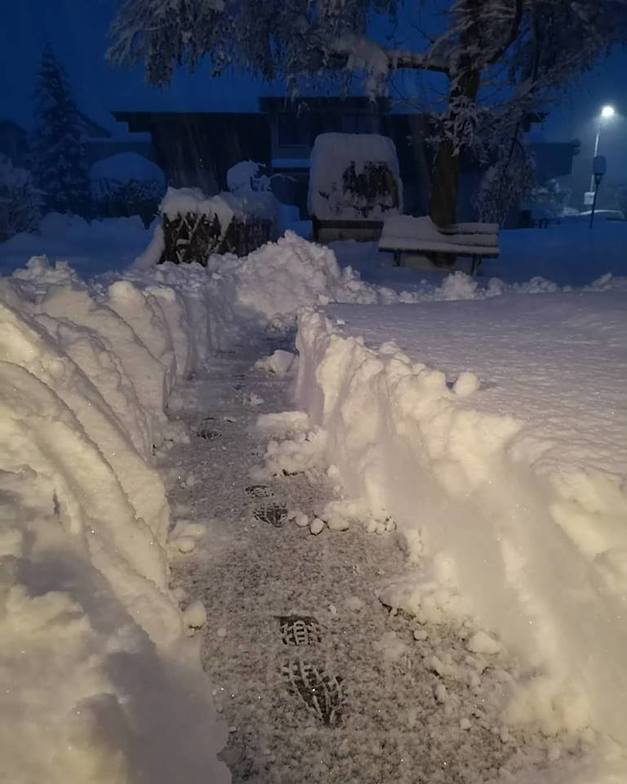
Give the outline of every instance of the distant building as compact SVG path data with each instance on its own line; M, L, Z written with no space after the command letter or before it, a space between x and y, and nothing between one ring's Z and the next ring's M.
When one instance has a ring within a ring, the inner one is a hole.
M211 194L225 188L227 170L240 160L252 160L267 165L272 173L285 175L272 183L277 196L286 203L297 204L305 215L311 149L317 135L324 132L376 133L391 137L396 145L404 188L405 212L421 215L427 213L432 152L427 141L429 135L429 121L427 115L394 112L386 98L373 101L365 97L309 97L291 98L262 97L259 101L259 111L246 113L113 111L114 119L126 123L130 132L151 134L155 160L173 187L198 187ZM534 149L544 180L570 173L575 147L571 144L536 143ZM471 200L482 173L481 167L464 157L459 208L460 218L473 216ZM540 115L530 118L530 125L541 120Z

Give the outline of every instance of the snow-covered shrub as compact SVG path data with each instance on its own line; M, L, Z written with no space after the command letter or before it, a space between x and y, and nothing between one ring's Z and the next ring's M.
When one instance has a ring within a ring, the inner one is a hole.
M541 220L556 219L563 215L571 195L571 189L562 188L557 180L553 179L541 186L531 189L527 203L532 211L533 216Z
M396 214L402 210L402 186L396 149L392 139L374 134L354 134L324 133L316 138L311 157L308 204L310 214L320 220L367 220L378 221L391 214Z
M98 195L94 195L94 213L100 217L130 217L134 215L140 216L145 225L149 225L158 212L160 201L163 195L162 185L156 180L146 181L132 179L123 183L113 180L101 180Z
M89 172L91 190L95 213L102 217L129 217L133 215L139 215L147 226L155 216L166 189L166 177L158 165L141 155L131 152L125 152L110 156L94 163Z
M495 162L485 171L475 199L475 205L480 221L502 224L511 212L532 189L535 183L535 169L527 151L520 143L512 144L511 140L504 140L497 149Z
M271 177L264 172L266 168L263 164L249 160L238 162L227 171L227 186L230 192L238 195L247 194L251 192L269 192L271 189Z
M39 194L34 186L30 172L25 169L13 166L11 160L4 156L0 156L0 239L5 239L18 233L33 231L38 227L40 216L39 204L40 200Z

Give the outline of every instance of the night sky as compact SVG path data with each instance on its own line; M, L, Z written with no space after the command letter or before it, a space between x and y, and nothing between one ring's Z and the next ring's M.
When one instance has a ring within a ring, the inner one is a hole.
M128 71L108 68L104 60L108 27L114 12L115 0L22 0L5 5L0 33L0 117L8 117L27 127L32 123L32 91L43 42L49 41L68 72L80 107L101 124L113 127L110 109L130 109L256 111L258 95L281 94L281 85L268 85L247 75L230 73L218 79L213 78L202 67L196 74L178 73L169 88L162 90L145 84L141 70ZM569 91L563 103L536 132L551 139L562 140L580 138L582 150L575 167L581 181L589 170L595 127L594 117L601 105L611 102L627 119L627 89L624 76L627 72L627 52L615 53L592 73L584 75ZM609 161L609 180L627 181L627 121L618 116L604 130L601 146ZM409 91L415 82L419 95L425 95L428 86L423 75L405 77L406 85L401 84L397 92Z

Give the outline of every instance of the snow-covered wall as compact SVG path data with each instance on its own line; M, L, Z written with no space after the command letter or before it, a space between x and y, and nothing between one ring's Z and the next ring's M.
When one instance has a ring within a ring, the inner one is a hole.
M475 375L463 372L452 385L443 372L418 363L390 343L375 350L318 312L310 311L301 316L297 341L300 358L296 395L297 404L309 414L313 434L307 445L318 445L342 487L345 501L328 510L329 526L342 528L341 514L370 521L371 530L383 530L392 517L404 535L410 559L418 568L386 590L385 602L431 620L450 620L470 612L518 653L527 668L527 678L511 704L510 719L523 722L539 718L548 732L589 725L627 745L627 698L625 600L627 593L627 492L619 476L553 461L541 474L531 467L544 453L560 454L554 442L529 438L523 422L506 410L483 410L474 403L479 385Z
M79 282L68 267L34 259L28 268L0 281L0 635L3 641L0 653L0 779L13 782L140 782L228 782L228 772L216 757L225 740L225 730L216 717L194 647L186 640L178 605L169 592L166 553L169 517L163 484L152 463L153 446L180 435L167 418L168 396L176 379L193 369L185 305L173 290L160 286L139 287L126 280L94 288Z

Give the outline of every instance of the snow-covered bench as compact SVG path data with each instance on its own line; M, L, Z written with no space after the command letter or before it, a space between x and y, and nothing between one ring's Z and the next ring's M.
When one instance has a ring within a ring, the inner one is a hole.
M498 236L499 224L475 223L461 223L442 228L435 225L428 216L418 217L403 215L389 216L384 223L378 247L380 251L393 252L396 265L400 265L403 253L419 253L427 256L450 257L452 261L456 257L470 257L472 261L471 274L475 273L483 258L495 258L499 256Z

